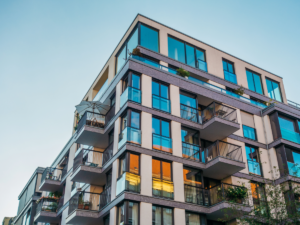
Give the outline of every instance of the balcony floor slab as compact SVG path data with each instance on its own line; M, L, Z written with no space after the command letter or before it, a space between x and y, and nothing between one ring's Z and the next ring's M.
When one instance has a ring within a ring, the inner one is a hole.
M34 222L38 222L51 223L57 223L61 220L57 217L57 213L55 212L44 211L40 211L34 218Z
M45 179L41 184L39 188L40 191L43 191L54 192L62 189L61 182L62 181L56 180Z
M100 224L99 212L97 211L80 210L76 209L78 210L74 210L66 219L66 224L79 225L85 225L96 224Z
M106 177L105 173L102 172L102 168L98 167L89 167L91 166L80 165L73 173L71 176L71 180L76 182L92 184L103 186L106 182Z

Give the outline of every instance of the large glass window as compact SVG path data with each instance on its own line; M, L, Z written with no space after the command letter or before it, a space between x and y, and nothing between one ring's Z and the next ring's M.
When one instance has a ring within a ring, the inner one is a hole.
M160 110L165 111L170 113L170 108L169 91L169 86L165 84L161 83L157 81L152 81L152 107Z
M166 180L170 181L172 180L172 176L171 163L154 159L152 159L152 175L154 178Z
M260 185L262 184L252 182L251 185L251 190L253 201L254 208L257 212L258 211L263 214L267 212L267 205L265 191L263 185Z
M140 27L141 31L141 38L140 42L141 46L142 46L156 52L159 52L159 36L158 31L142 24L141 25Z
M267 86L268 94L269 97L278 101L282 102L281 93L279 85L280 84L276 82L266 78L266 82Z
M126 224L131 225L138 225L139 223L139 204L135 202L127 201L126 201L119 206L118 207L118 212L117 225L122 225Z
M141 93L140 88L141 90L141 85L140 80L141 80L140 76L131 72L129 72L128 75L123 78L122 86L122 90L123 92L120 98L120 107L122 107L127 101L131 101L139 103L141 103Z
M128 143L139 144L140 146L141 142L141 138L140 123L140 113L129 109L121 118L121 130L119 136L119 141L118 146L119 148L123 146L126 142Z
M263 94L263 91L261 81L260 75L248 70L246 70L246 71L248 86L249 89L256 92L260 94Z
M169 57L193 67L198 68L202 70L207 71L207 67L205 57L205 53L204 51L197 48L177 39L172 37L168 36L168 55Z
M183 127L181 128L182 146L183 157L195 160L200 161L200 154L199 137L199 133L198 131Z
M159 150L171 153L172 151L172 141L170 137L170 123L167 121L152 117L152 122L153 142L153 149Z
M190 120L194 122L198 122L198 119L200 122L199 112L197 108L197 100L195 95L192 95L185 92L181 92L180 95L180 109L181 117L185 119Z
M244 125L243 124L243 129L244 137L254 140L256 140L256 130L254 128Z
M119 163L120 163L119 168L119 176L123 176L121 175L125 172L128 172L136 174L139 174L139 155L134 154L130 153L126 153L123 157L120 158Z
M237 84L237 81L236 76L234 71L234 67L233 63L228 61L224 59L222 60L223 64L224 76L225 80L227 80L233 83Z
M169 208L165 208L157 206L152 206L152 224L155 225L173 225L173 210Z
M261 170L259 158L259 153L258 149L249 146L245 146L246 150L246 154L247 158L249 172L253 174L260 175L261 175Z
M198 214L186 212L185 217L186 215L186 225L201 225L200 219L200 215Z

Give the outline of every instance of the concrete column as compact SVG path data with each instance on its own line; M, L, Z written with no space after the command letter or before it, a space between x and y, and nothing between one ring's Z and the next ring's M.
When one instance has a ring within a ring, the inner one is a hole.
M152 225L152 205L153 204L142 202L140 204L140 224L143 225Z
M172 85L170 85L170 92L171 108L171 114L175 115L176 116L180 117L180 98L179 87Z
M185 211L184 209L174 208L174 225L181 225L185 224Z
M114 126L114 141L113 146L114 144L113 149L113 155L115 155L117 153L118 149L119 136L120 130L120 124L121 118L117 118L119 119L116 119Z
M117 216L117 207L113 207L112 209L111 207L110 214L110 223L108 224L112 225L116 225L117 221L116 222Z
M257 138L258 142L260 142L266 144L264 129L263 122L262 118L258 116L254 115L254 122L256 130Z
M147 107L152 108L152 77L142 74L141 79L142 85L141 83L142 91L142 105Z
M68 216L69 207L65 207L67 208L62 212L61 219L61 223L62 225L66 225L66 219Z
M77 145L75 142L70 148L69 152L68 165L67 171L69 171L73 166L74 159L75 157L75 153L77 149Z
M233 134L243 137L242 122L241 118L241 114L240 109L236 109L237 113L237 118L238 122L240 125L240 129L233 133Z
M64 200L64 204L68 202L70 200L71 196L72 182L70 178L70 177L69 175L66 179L65 189Z
M140 156L141 174L141 195L152 196L152 156L141 154Z
M173 155L175 155L181 157L182 157L182 148L181 131L181 124L177 122L173 121L171 121L171 127L172 143L172 147Z
M159 44L160 42L159 46L160 48L159 50L161 54L168 56L168 34L166 29L160 29L159 34Z
M269 115L267 115L263 117L263 121L265 129L266 138L267 140L266 139L267 144L268 144L274 141L272 130L270 120Z
M172 164L173 170L173 174L174 192L174 200L177 201L184 202L184 189L183 172L183 164L181 163L173 162Z
M142 132L141 133L141 146L145 148L152 149L152 115L148 113L144 112L141 112L141 128Z
M111 192L111 200L112 202L114 198L115 200L116 194L116 189L118 174L119 159L117 159L113 162L112 169L112 177Z
M122 89L122 80L120 80L118 84L116 86L116 91L115 106L115 115L120 109L120 98L122 91L121 93Z

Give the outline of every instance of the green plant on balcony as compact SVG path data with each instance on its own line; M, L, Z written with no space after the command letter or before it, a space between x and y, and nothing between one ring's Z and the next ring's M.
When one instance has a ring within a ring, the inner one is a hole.
M84 204L84 208L85 210L89 210L91 203L89 201L85 201Z
M182 77L187 78L191 75L190 74L189 72L185 70L181 67L182 68L179 68L175 71L177 71L177 75L180 75Z
M247 195L247 190L246 188L242 186L243 187L233 187L223 188L219 187L218 190L218 199L221 200L226 200L232 202L238 203L242 203L242 201Z
M234 90L234 93L240 95L241 97L244 93L245 88L241 85L239 88Z
M271 99L268 100L270 101L263 101L262 103L267 106L270 106L272 104L277 104L277 102Z
M130 57L132 55L140 56L141 58L142 54L142 52L141 54L139 47L138 49L137 47L133 49L131 53L129 53Z
M47 209L52 212L56 212L58 207L58 203L56 202L52 202L54 203L51 203Z

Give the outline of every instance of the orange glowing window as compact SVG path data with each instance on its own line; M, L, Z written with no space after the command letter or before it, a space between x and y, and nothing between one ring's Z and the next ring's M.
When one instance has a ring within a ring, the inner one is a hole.
M152 159L152 175L155 179L156 178L160 179L161 177L161 162L158 160Z
M256 199L258 198L257 191L256 192L257 184L255 183L251 183L251 189L252 197Z
M162 173L163 171L162 178L164 180L171 180L171 164L167 162L162 162Z
M129 172L132 173L139 174L139 157L138 155L130 154L130 158L129 161L130 159Z

